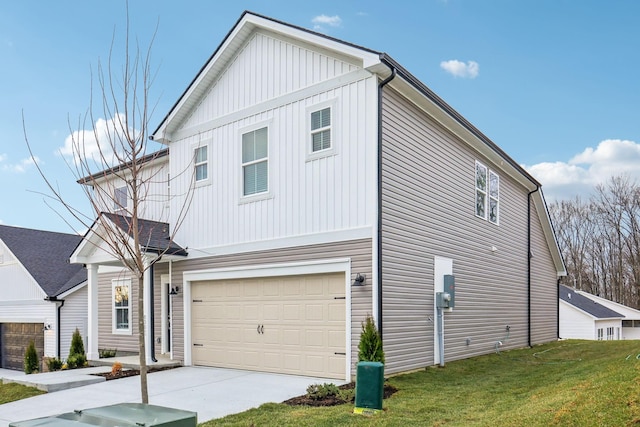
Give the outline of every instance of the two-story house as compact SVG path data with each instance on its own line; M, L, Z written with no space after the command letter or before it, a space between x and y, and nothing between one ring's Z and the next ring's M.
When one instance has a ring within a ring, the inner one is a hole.
M162 209L148 209L163 215L144 217L173 234L181 250L159 259L148 276L147 323L156 354L166 353L187 365L215 366L346 379L353 377L362 320L371 313L383 335L387 373L405 371L452 360L493 352L500 341L503 348L515 348L555 340L558 335L558 278L565 272L539 183L500 148L388 55L250 12L244 13L151 136L170 150L160 164L171 178ZM88 266L90 312L89 357L96 357L100 347L137 351L136 314L122 306L122 296L137 293L126 272L105 269L113 263L97 247L98 223L71 258ZM446 274L455 276L455 308L444 313L444 355L439 354L435 298ZM193 197L181 226L176 231L176 220L187 197Z

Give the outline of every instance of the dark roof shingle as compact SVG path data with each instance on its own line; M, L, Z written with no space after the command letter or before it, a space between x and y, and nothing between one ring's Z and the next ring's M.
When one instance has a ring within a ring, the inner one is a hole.
M160 254L187 256L187 251L171 240L169 232L169 224L167 223L142 219L138 218L139 238L141 246L146 252L152 252ZM107 212L102 212L102 214L119 227L119 228L133 238L133 233L131 229L131 217Z
M610 318L624 318L625 316L609 308L573 291L571 288L561 285L560 286L560 299L595 317L599 319Z
M41 287L48 297L56 297L86 280L87 276L83 264L69 264L69 258L73 251L83 238L77 235L0 225L0 238Z

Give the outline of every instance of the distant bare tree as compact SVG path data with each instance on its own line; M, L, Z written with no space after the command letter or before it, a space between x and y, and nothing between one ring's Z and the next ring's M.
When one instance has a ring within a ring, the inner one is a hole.
M158 171L153 169L154 160L167 152L150 150L148 121L152 111L148 98L153 79L150 61L155 31L147 49L143 52L137 44L132 50L127 13L124 62L120 68L115 66L113 60L115 41L111 43L106 69L99 61L97 72L99 90L100 116L111 120L98 119L94 111L93 100L93 86L89 110L78 123L78 129L92 128L90 132L71 130L71 159L67 163L77 181L83 184L82 188L95 216L84 215L82 210L68 203L58 187L48 179L38 163L29 143L25 126L25 139L31 155L50 192L49 196L63 207L63 218L69 215L87 229L91 228L95 218L101 221L103 234L99 236L113 258L121 262L137 281L138 293L137 303L141 401L148 404L147 365L146 361L144 299L145 292L144 279L145 272L170 249L171 243L182 222L191 201L191 188L187 195L181 195L184 202L172 218L172 226L166 248L161 248L155 253L145 252L151 232L147 229L149 222L142 220L145 206L165 200L168 195L155 192L159 182L166 182L162 187L166 192L167 175L158 176Z
M626 176L612 177L606 184L598 185L587 203L578 198L551 203L549 208L559 242L568 269L567 284L586 291L629 306L640 308L640 185Z

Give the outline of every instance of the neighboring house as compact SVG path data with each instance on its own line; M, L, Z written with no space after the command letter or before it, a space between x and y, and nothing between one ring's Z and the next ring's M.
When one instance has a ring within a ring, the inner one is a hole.
M145 279L153 304L145 304L145 318L150 319L148 343L156 344L154 355L166 354L184 364L225 367L348 379L355 375L361 322L371 313L383 335L387 374L436 365L440 359L434 294L443 289L444 275L455 275L455 309L445 313L444 348L446 361L494 352L498 343L510 349L558 339L558 280L565 272L539 183L503 151L388 55L246 11L155 131L152 138L170 148L168 155L148 164L151 171L167 168L170 181L166 210L152 209L169 217L144 216L168 234L176 229L181 206L191 197L188 212L172 243L165 239L163 247L145 248L154 267ZM98 357L98 347L137 351L137 314L130 304L138 287L98 241L102 222L116 219L102 214L71 258L73 262L86 264L89 274L89 358ZM102 172L105 187L122 178ZM177 251L156 261L157 253L171 246ZM123 225L130 212L120 210Z
M560 286L560 338L569 338L599 340L640 339L640 311L586 292L577 290L564 286Z
M0 368L22 369L25 350L31 340L35 343L40 360L44 357L67 358L72 335L77 327L86 343L87 333L87 306L86 271L81 264L69 264L69 257L81 240L81 236L0 225Z

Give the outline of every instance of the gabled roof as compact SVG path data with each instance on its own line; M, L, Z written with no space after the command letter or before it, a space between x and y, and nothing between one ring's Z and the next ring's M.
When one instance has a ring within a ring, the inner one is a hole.
M128 162L119 164L104 170L81 178L76 181L78 184L93 185L95 181L98 181L104 179L111 175L115 174L122 171L126 171L134 164L132 160ZM152 162L161 159L166 158L165 161L168 160L169 148L164 148L164 149L153 152L136 159L136 163L139 165Z
M168 223L154 221L143 219L138 219L139 235L139 239L142 249L146 252L151 252L159 254L186 256L188 252L170 239L169 228ZM131 228L132 221L132 217L106 212L101 213L106 217L123 231L133 238L133 232Z
M42 289L48 297L55 297L87 280L87 273L83 266L69 263L69 257L82 238L78 235L61 233L0 225L0 238Z
M566 286L560 285L560 299L592 316L597 319L624 318L625 316L581 294Z
M594 295L584 291L576 290L575 292L580 294L617 312L623 315L627 319L636 320L640 320L640 310L612 301L606 299L599 296Z

